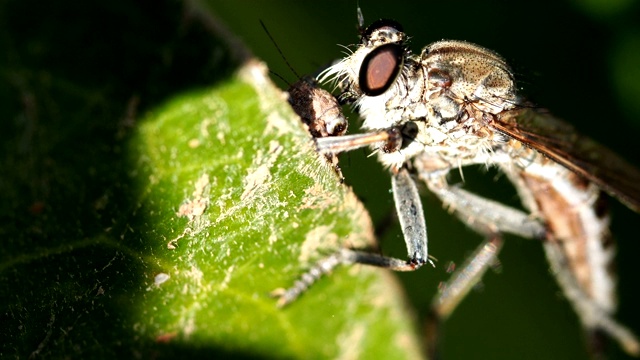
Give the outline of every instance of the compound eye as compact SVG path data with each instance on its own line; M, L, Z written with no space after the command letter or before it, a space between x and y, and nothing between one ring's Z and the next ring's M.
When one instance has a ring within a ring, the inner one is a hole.
M360 69L359 78L359 85L361 90L368 96L377 96L385 92L395 81L403 65L403 48L400 44L394 43L389 43L381 46L375 49L366 56Z

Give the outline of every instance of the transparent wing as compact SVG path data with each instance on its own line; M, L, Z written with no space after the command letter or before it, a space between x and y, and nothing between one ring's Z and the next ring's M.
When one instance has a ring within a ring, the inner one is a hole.
M558 163L593 182L611 195L617 198L635 212L640 212L640 171L610 150L596 142L577 133L574 127L559 120L543 110L530 108L502 112L491 122L491 126L500 132L542 153Z

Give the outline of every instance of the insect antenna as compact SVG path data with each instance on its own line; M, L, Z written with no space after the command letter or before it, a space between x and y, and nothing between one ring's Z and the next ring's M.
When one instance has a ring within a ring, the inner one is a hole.
M358 30L359 34L363 34L365 30L364 23L364 19L362 11L359 5L359 1L358 0L357 7L357 12Z
M259 20L262 27L265 32L277 50L283 60L287 66L297 78L299 80L301 79L300 75L299 75L288 61L284 54L280 48L277 43L268 30L266 26L262 20ZM292 85L281 76L277 74L276 75L273 71L269 71L272 73L277 76L284 81L290 86Z
M290 87L292 86L292 84L282 76L276 72L270 69L269 68L269 72L280 79L281 80L285 83Z

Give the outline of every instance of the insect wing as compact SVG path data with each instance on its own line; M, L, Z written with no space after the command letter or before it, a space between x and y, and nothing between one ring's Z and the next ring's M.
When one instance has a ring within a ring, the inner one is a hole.
M575 131L574 127L557 119L544 110L529 108L525 108L502 112L491 123L492 127L504 134L521 142L527 146L540 152L563 166L593 182L608 193L617 198L635 212L640 212L640 171L613 152L593 140L579 134Z

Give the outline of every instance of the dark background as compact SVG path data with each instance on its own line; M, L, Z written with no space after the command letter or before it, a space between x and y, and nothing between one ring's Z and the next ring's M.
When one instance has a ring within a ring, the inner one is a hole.
M138 113L184 90L206 86L229 74L218 71L226 59L215 55L206 35L183 18L182 5L179 1L102 2L68 1L46 4L36 1L5 1L0 4L0 93L2 161L0 195L4 205L0 209L1 260L11 259L12 242L37 248L53 238L81 238L106 227L112 214L99 218L84 211L89 200L98 198L114 178L126 176L118 158L121 150L114 146L135 122L127 123L127 103ZM504 1L359 1L367 24L382 17L395 19L403 24L415 51L439 39L459 39L478 43L503 55L518 73L523 89L535 101L639 166L640 155L636 148L640 117L640 8L634 1L547 1L520 3ZM538 243L509 236L500 258L500 272L488 273L482 285L472 292L446 324L443 353L446 358L485 358L578 359L586 356L577 318L555 284ZM309 74L343 54L339 45L356 44L356 1L242 1L203 1L270 68L293 83L295 79L260 26L263 20L298 73ZM451 260L459 265L482 240L441 209L431 196L424 194L431 253L438 258L438 268L397 275L406 285L407 299L416 311L416 323L421 323L439 283L447 279L446 266ZM640 249L636 227L638 216L612 199L613 232L619 244L620 309L617 319L640 333L637 257ZM363 150L342 157L342 166L347 180L371 212L374 221L382 223L394 212L388 174ZM495 173L472 169L464 172L468 188L515 205L518 200L510 185ZM404 257L404 244L394 219L382 232L381 247L384 253ZM612 358L625 358L615 343L611 348ZM351 134L358 130L358 119L352 115ZM64 203L65 212L57 212L54 204ZM78 169L90 169L79 175Z
M360 1L366 25L379 18L391 18L400 22L411 37L411 48L417 52L428 43L443 39L459 39L477 43L496 51L506 58L518 75L519 83L528 97L636 164L640 164L640 154L635 148L640 123L640 21L638 4L630 1L609 2L547 1L525 2L495 1ZM501 264L498 273L489 271L483 283L465 299L446 324L443 354L446 358L554 358L559 359L584 358L586 354L578 320L550 274L541 246L533 242L509 236L500 256ZM265 23L289 61L299 74L314 73L320 66L344 55L340 45L357 44L356 1L291 2L278 0L262 3L238 1L214 6L220 16L272 70L293 82L295 78L258 24L259 19ZM460 264L482 240L442 210L430 195L424 195L430 252L439 259L437 269L426 268L411 274L399 274L421 322L440 281L449 278L444 270L450 261ZM613 231L619 245L620 309L617 319L640 332L640 317L636 259L640 246L635 226L639 217L612 199ZM341 162L347 180L369 209L375 221L384 222L393 210L388 174L363 151L343 156ZM471 189L512 204L519 203L513 188L493 171L465 170L466 185ZM404 243L394 220L382 237L381 246L384 253L405 256ZM614 343L610 345L613 357L625 357ZM357 132L359 121L352 115L350 133ZM274 77L285 89L286 84Z

